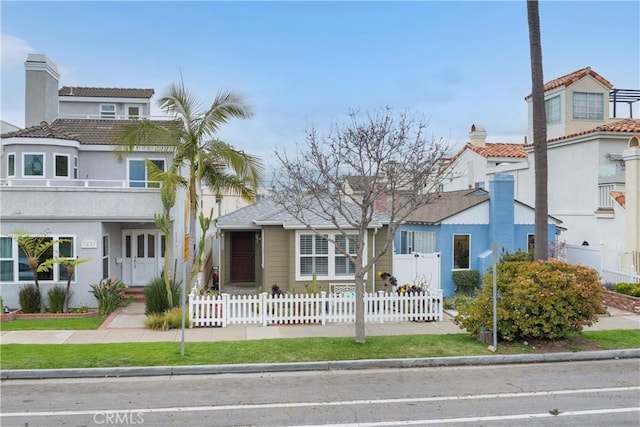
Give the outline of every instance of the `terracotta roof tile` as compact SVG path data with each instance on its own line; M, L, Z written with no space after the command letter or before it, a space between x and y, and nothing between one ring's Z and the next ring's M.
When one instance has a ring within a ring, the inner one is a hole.
M625 208L625 201L626 203L625 196L625 192L613 191L612 190L611 195L618 204L623 208Z
M548 82L544 85L544 92L548 91L558 87L568 86L577 81L588 75L592 77L601 83L609 89L613 88L613 86L610 82L600 75L591 69L590 67L586 67L563 76L552 80ZM524 98L526 99L531 98L531 93Z
M466 147L486 158L493 157L522 158L527 158L527 155L523 148L524 144L508 143L486 143L485 147L480 147L467 143Z
M154 93L154 89L119 88L80 87L73 87L63 86L59 91L59 96L90 97L126 98L132 98L141 99L139 98L149 99Z
M625 133L640 133L640 119L633 119L629 118L620 120L599 126L595 128L580 132L556 138L548 140L548 143L552 143L576 137L593 133L602 132Z

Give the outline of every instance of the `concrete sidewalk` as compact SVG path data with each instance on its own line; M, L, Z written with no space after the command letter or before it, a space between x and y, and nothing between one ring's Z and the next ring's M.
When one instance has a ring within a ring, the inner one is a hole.
M5 331L0 332L0 344L73 344L96 343L148 342L179 342L183 339L181 330L155 331L144 327L144 303L133 303L114 312L104 323L99 330ZM355 333L354 324L330 324L326 325L295 325L277 326L235 325L222 328L185 328L185 342L230 341L287 338L318 337L352 337ZM372 323L366 325L366 336L461 334L466 332L455 323L452 316L445 313L445 320L441 322L405 322L378 324ZM598 322L584 330L640 329L640 316L614 308L608 308L608 314L599 318Z

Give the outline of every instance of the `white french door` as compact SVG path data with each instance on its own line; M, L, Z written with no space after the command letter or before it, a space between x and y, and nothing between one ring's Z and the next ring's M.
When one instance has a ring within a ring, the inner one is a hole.
M123 230L123 274L124 282L130 286L145 286L154 278L160 276L163 263L163 253L165 249L164 238L164 234L156 230Z

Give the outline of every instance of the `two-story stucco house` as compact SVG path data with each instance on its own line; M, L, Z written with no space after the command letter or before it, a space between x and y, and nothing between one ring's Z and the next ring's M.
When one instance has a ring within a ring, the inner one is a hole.
M30 54L25 64L26 76L25 129L1 134L0 189L0 272L1 294L7 306L18 307L18 290L21 285L33 282L31 271L24 268L25 259L12 235L19 230L34 235L43 235L54 240L63 239L71 243L54 246L54 252L66 257L90 258L89 262L78 265L73 280L70 307L97 306L94 297L89 293L90 285L105 278L116 277L130 286L142 286L160 274L165 256L182 259L183 241L175 232L171 241L154 225L154 214L163 212L158 185L148 179L145 160L149 159L162 169L167 168L172 154L138 150L123 159L114 154L114 132L120 125L142 117L149 117L153 89L120 89L77 87L58 88L58 73L55 64L44 55ZM39 278L44 296L50 287L65 282L61 269L41 273ZM172 216L174 229L182 235L184 224L184 209L173 209ZM176 206L184 206L184 195L178 194ZM170 262L180 270L182 263ZM171 126L171 121L161 121L163 125Z

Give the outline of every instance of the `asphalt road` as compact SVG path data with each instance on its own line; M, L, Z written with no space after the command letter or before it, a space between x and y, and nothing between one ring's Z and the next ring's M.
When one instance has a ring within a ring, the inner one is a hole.
M189 376L27 380L2 381L1 422L2 427L139 425L148 426L389 426L428 425L479 426L640 426L640 359L606 360L607 361L423 368L207 375Z

